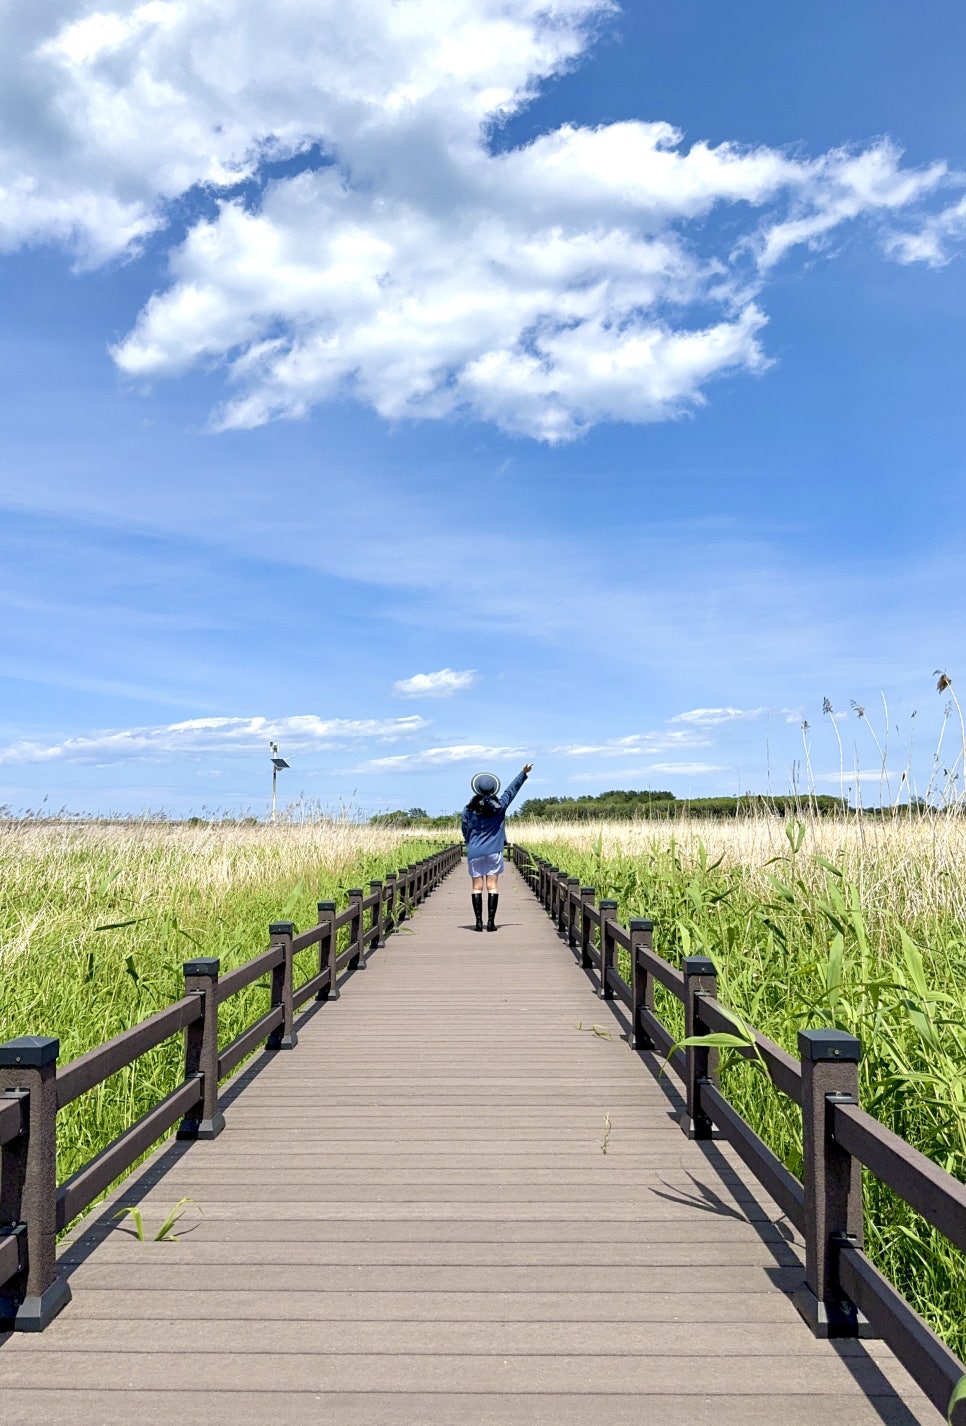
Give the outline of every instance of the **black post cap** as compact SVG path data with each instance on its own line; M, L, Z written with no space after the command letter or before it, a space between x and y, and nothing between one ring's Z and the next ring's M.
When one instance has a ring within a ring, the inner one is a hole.
M183 963L183 973L185 977L191 976L214 977L218 975L220 967L220 958L197 958Z
M629 929L633 932L647 932L653 930L653 921L649 919L639 918L632 918L629 923Z
M349 890L347 894L351 898L360 898L364 896L364 892L362 888L354 888Z
M616 910L618 903L616 899L608 899L604 898L599 903L599 909L604 910Z
M0 1045L0 1067L5 1068L21 1067L42 1068L56 1061L59 1051L59 1039L55 1037L37 1036L23 1036Z
M383 883L378 879L374 879L369 881L370 889L381 888Z
M269 935L292 935L294 932L294 923L290 921L278 921L270 924L269 929Z
M397 874L389 872L391 873L387 873L385 879L387 882L396 880Z
M320 914L324 912L333 912L336 910L337 904L335 900L327 900L317 902L317 909Z
M699 955L684 957L683 962L683 971L686 976L716 976L717 972L714 964L710 957Z
M857 1038L844 1031L831 1028L822 1028L798 1031L798 1046L801 1059L813 1062L836 1060L850 1062L858 1062L861 1057L861 1044Z
M596 893L596 889L592 886L581 886L581 896L594 896Z

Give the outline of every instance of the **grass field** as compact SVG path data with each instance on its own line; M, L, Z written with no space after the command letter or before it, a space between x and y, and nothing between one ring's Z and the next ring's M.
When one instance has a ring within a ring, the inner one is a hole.
M511 824L513 838L619 902L618 917L651 916L657 951L676 964L684 953L708 953L719 967L721 999L794 1053L798 1028L831 1024L858 1034L863 1046L861 1080L863 1105L961 1179L966 1171L966 819L950 816L919 820L694 822L584 825ZM0 1040L24 1034L57 1034L63 1063L180 997L184 959L216 954L227 971L265 947L269 922L289 918L301 929L316 922L316 900L336 897L428 854L448 838L349 825L247 826L156 824L87 825L0 822ZM966 1262L937 1235L872 1179L865 1184L871 1254L962 1357L966 1352ZM70 1106L59 1117L59 1177L67 1177L177 1083L183 1068L180 1036ZM794 1171L800 1172L800 1115L744 1062L725 1058L721 1076L730 1097ZM222 1007L220 1034L224 1045L267 1007L267 986L253 986ZM658 1011L672 1028L681 1030L679 1004L658 990ZM299 982L313 971L308 952Z
M430 836L343 824L297 825L72 824L0 822L0 1042L26 1033L58 1036L63 1064L183 995L182 962L196 956L219 956L223 973L251 958L268 944L269 922L290 918L300 930L317 923L316 901L335 898L343 907L348 890L423 858L445 843L435 833ZM68 1107L58 1117L58 1176L64 1179L179 1083L183 1070L183 1037L177 1036ZM224 1045L268 1008L267 979L232 998L219 1011L220 1042ZM317 967L310 951L296 961L296 984L302 983Z
M960 1179L966 1179L966 820L959 814L895 819L711 822L683 821L668 829L645 823L584 826L515 823L512 839L618 902L618 919L653 918L655 950L676 965L685 954L710 954L719 970L719 998L795 1055L799 1028L833 1026L855 1033L862 1043L861 1092L864 1107ZM960 1357L966 1356L966 1260L874 1179L865 1179L868 1250ZM801 1174L801 1112L769 1086L754 1067L725 1052L721 1079L730 1098L796 1174ZM680 1004L658 986L658 1014L674 1030L683 1034Z

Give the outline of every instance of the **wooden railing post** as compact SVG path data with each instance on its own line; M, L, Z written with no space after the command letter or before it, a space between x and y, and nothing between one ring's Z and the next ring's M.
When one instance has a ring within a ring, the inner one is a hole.
M399 868L396 888L398 900L398 909L395 923L399 924L407 918L409 875L408 868Z
M576 927L580 902L580 885L579 878L570 877L567 881L567 907L566 930L567 941L570 948L574 948L576 937Z
M558 935L563 935L566 929L567 907L568 909L570 878L562 871L558 876L557 883L557 898L555 912L555 925Z
M385 944L385 928L383 904L383 882L379 880L370 880L370 895L375 894L378 898L376 904L372 909L371 928L375 930L376 934L372 942L372 948L376 949Z
M294 1049L297 1044L297 1035L293 1028L293 951L294 923L279 921L269 925L269 935L271 943L280 943L283 951L282 963L272 969L271 996L271 1008L282 1006L283 1018L281 1025L271 1032L266 1042L266 1050Z
M712 1122L700 1107L698 1086L701 1081L717 1081L718 1050L704 1046L687 1046L685 1071L686 1107L679 1121L682 1129L694 1140L709 1140L715 1136ZM683 959L684 987L685 1037L708 1033L700 1021L699 998L701 994L716 995L717 975L713 962L706 956L690 956Z
M26 1132L3 1147L3 1175L0 1181L0 1219L26 1239L26 1261L10 1284L0 1284L0 1326L17 1331L42 1331L72 1297L68 1282L56 1274L56 1171L57 1059L60 1044L58 1038L27 1035L0 1045L0 1090L21 1091L26 1097Z
M591 939L594 934L594 925L586 912L588 908L594 906L594 899L596 892L594 887L581 887L581 965L586 969L591 962Z
M337 934L334 923L336 918L336 902L331 900L317 902L318 923L323 929L320 940L319 973L329 970L329 983L317 993L316 1000L338 999L340 994L337 981Z
M349 946L357 945L357 949L351 957L349 964L356 968L365 968L365 949L362 943L362 937L364 916L361 903L364 897L363 889L359 888L353 888L348 891L349 909L352 913L349 925Z
M631 970L631 1001L632 1021L629 1042L631 1048L639 1050L654 1050L656 1046L651 1036L643 1027L641 1011L646 1010L654 1015L654 979L644 965L640 964L639 950L653 950L653 923L650 919L632 918L629 922Z
M185 1028L185 1080L197 1075L200 1080L201 1097L195 1109L183 1118L176 1135L178 1140L215 1139L225 1127L225 1119L218 1109L218 1014L217 991L220 963L219 958L197 958L183 964L185 995L195 994L201 997L203 1014Z
M386 934L395 928L396 920L396 910L397 878L395 873L387 873L385 880L385 893L386 901L384 915L384 929Z
M608 973L614 964L615 944L613 936L612 924L616 919L617 901L612 899L602 899L599 904L600 916L600 982L597 995L601 999L613 999L613 988L609 985Z
M867 1319L846 1299L838 1284L838 1246L863 1247L861 1165L832 1137L830 1108L833 1103L858 1103L858 1067L861 1050L858 1039L837 1029L812 1029L798 1032L798 1043L802 1072L802 1095L806 1257L805 1284L793 1295L796 1307L817 1337L872 1336Z

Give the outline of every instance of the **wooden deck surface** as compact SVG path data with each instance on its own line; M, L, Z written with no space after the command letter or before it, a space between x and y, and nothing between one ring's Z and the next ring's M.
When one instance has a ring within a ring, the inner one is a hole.
M164 1147L63 1249L74 1299L44 1334L0 1337L0 1418L5 1426L60 1422L64 1426L237 1426L280 1420L288 1426L657 1426L937 1426L941 1419L881 1343L825 1343L813 1340L787 1295L801 1277L800 1251L778 1210L725 1146L691 1144L676 1125L679 1102L655 1060L628 1049L621 1012L602 1002L513 868L502 880L498 934L471 932L468 878L460 867L343 989L340 1001L316 1008L302 1021L296 1050L262 1057L238 1076L225 1097L226 1130L215 1142ZM139 1203L149 1235L183 1195L194 1200L180 1242L139 1242L111 1216L120 1203Z

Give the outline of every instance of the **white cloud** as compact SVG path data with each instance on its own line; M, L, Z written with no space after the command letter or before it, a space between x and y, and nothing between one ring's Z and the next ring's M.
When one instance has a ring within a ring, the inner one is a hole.
M754 721L772 715L789 715L795 719L801 714L785 708L763 707L744 709L729 707L718 708L698 708L673 716L668 720L670 724L683 723L699 727L711 727L738 721Z
M406 772L417 769L447 765L460 762L473 761L484 764L503 759L524 757L524 750L512 747L497 747L475 744L464 744L430 748L410 754L390 756L370 760L351 770L355 772Z
M803 245L813 250L820 248L830 233L858 217L894 212L916 204L948 179L947 167L941 161L916 170L901 168L902 151L886 139L859 153L846 149L833 149L813 164L805 166L809 175L788 216L763 228L758 239L758 261L762 270L774 266L794 247Z
M684 762L676 763L670 762L668 763L656 763L651 766L650 771L673 774L689 774L696 775L724 770L721 766L708 763L694 762Z
M566 780L571 783L587 784L598 783L605 778L619 777L623 779L649 777L653 774L701 775L726 770L719 765L708 763L694 761L690 762L658 762L640 766L610 768L603 772L586 772L569 776Z
M940 186L959 181L940 163L908 169L889 140L806 158L762 145L690 143L669 122L634 120L588 128L568 124L503 154L488 147L492 129L585 53L611 0L291 0L282 8L244 0L52 0L43 6L4 8L0 29L0 248L43 241L64 243L82 266L129 253L168 223L174 202L190 193L187 236L170 257L171 284L151 298L113 353L120 368L135 378L170 376L202 363L222 362L234 393L213 418L214 428L244 428L303 415L317 403L350 394L388 419L466 414L547 442L569 440L597 422L666 420L696 407L714 377L765 370L763 284L772 267L799 246L814 250L845 225L866 218L899 261L932 260L960 233L958 208L930 220L923 207ZM298 157L306 170L263 183L265 161ZM707 223L714 209L728 209L726 224ZM907 230L897 239L889 226L899 215Z
M458 671L446 668L427 674L416 674L407 679L396 681L393 685L393 692L396 696L406 698L448 697L470 687L477 679L477 670Z
M282 751L310 751L343 746L348 742L364 740L391 742L427 729L429 722L417 716L385 720L323 719L315 715L298 715L280 719L217 717L195 719L168 725L104 731L68 738L54 745L23 741L0 748L0 763L145 759L174 754L264 752L270 739L285 743Z
M601 743L564 745L552 749L553 753L569 757L588 756L620 757L637 755L646 756L683 747L703 747L708 745L709 739L699 733L686 730L673 730L632 735L607 740Z
M905 264L922 261L933 267L944 266L951 258L953 249L966 237L966 196L936 214L926 218L917 229L905 233L893 235L887 242L887 251L897 260Z

